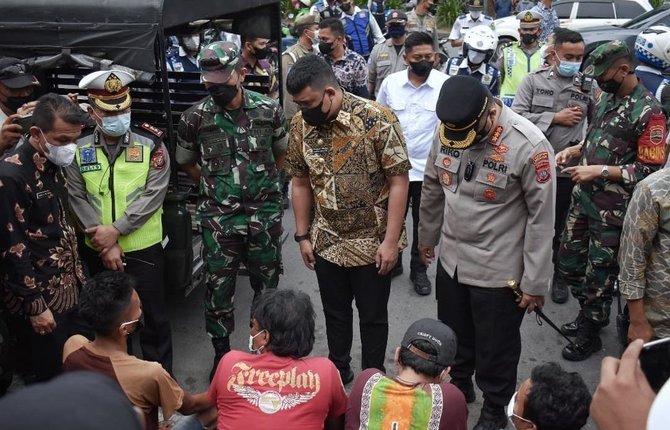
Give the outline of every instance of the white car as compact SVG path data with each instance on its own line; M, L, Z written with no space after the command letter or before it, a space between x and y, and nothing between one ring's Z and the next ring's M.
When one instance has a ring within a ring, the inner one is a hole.
M616 0L612 1L598 0L560 0L553 3L553 7L557 14L561 26L577 31L584 28L605 25L620 25L637 16L653 8L648 0ZM518 32L519 22L514 15L493 21L501 44L513 40L518 40L519 36Z

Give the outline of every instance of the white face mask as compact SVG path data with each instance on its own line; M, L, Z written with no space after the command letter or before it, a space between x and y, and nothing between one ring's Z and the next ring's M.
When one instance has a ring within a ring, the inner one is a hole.
M60 167L65 167L70 165L74 159L77 147L76 143L69 143L65 145L57 146L50 144L46 139L41 129L39 130L44 140L46 149L48 152L44 152L45 157L54 164Z
M255 338L256 337L266 330L261 330L255 335L250 335L249 338L248 348L250 352L256 354L260 354L260 352L265 346L266 345L260 346L261 347L255 349L253 346L253 342Z
M200 43L200 38L199 34L194 36L187 36L182 38L182 42L185 49L192 51L196 51L199 49Z
M472 50L468 50L468 60L471 64L475 64L476 65L480 64L485 60L486 54L486 53L476 51Z
M473 20L477 20L481 15L481 11L477 10L473 10L471 11L470 12L470 16L471 16Z

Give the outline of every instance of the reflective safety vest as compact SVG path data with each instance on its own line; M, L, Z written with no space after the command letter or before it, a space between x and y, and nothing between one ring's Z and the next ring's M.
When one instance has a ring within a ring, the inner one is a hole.
M343 23L345 32L351 41L351 49L363 56L369 56L371 49L371 45L368 32L369 28L370 16L368 10L362 10L354 14L352 18L342 16L340 19Z
M144 192L150 168L151 154L154 143L151 139L134 133L127 133L122 144L121 152L113 163L109 163L107 156L100 145L93 145L98 135L96 131L91 137L93 141L80 146L75 155L75 160L85 184L88 201L100 217L100 224L107 225L122 217L127 207ZM119 235L118 243L124 252L128 252L145 249L162 241L162 207L150 217L142 227L127 235ZM94 247L87 236L85 240L87 246Z
M504 79L501 88L501 99L506 106L511 106L517 91L524 77L530 72L539 68L543 64L539 48L530 57L523 51L518 43L515 43L503 49L503 69L500 74L504 74Z

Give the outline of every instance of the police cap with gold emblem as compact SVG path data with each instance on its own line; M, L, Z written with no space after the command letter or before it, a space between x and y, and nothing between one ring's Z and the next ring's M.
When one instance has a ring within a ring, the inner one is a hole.
M541 14L533 10L525 10L518 13L516 18L520 21L519 28L535 28L539 27L542 18Z
M470 147L476 138L478 124L487 111L489 101L492 97L490 91L477 79L470 76L459 76L450 77L442 86L436 106L436 113L441 122L438 134L441 144L449 148L464 149Z
M128 85L135 80L134 76L127 72L120 70L95 71L87 75L82 78L79 83L79 88L87 90L90 102L96 107L104 111L111 112L118 112L129 108L132 102Z
M386 26L394 24L399 25L405 25L407 22L407 15L403 12L399 10L394 10L390 11L386 19Z
M482 0L469 0L468 3L468 9L471 10L477 11L478 10L483 10L484 5L484 1Z

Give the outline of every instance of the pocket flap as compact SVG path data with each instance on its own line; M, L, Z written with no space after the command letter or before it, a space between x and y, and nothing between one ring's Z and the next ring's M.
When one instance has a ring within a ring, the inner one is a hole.
M457 173L459 169L461 162L461 158L456 158L443 154L439 154L436 159L434 165L447 171L453 173Z

